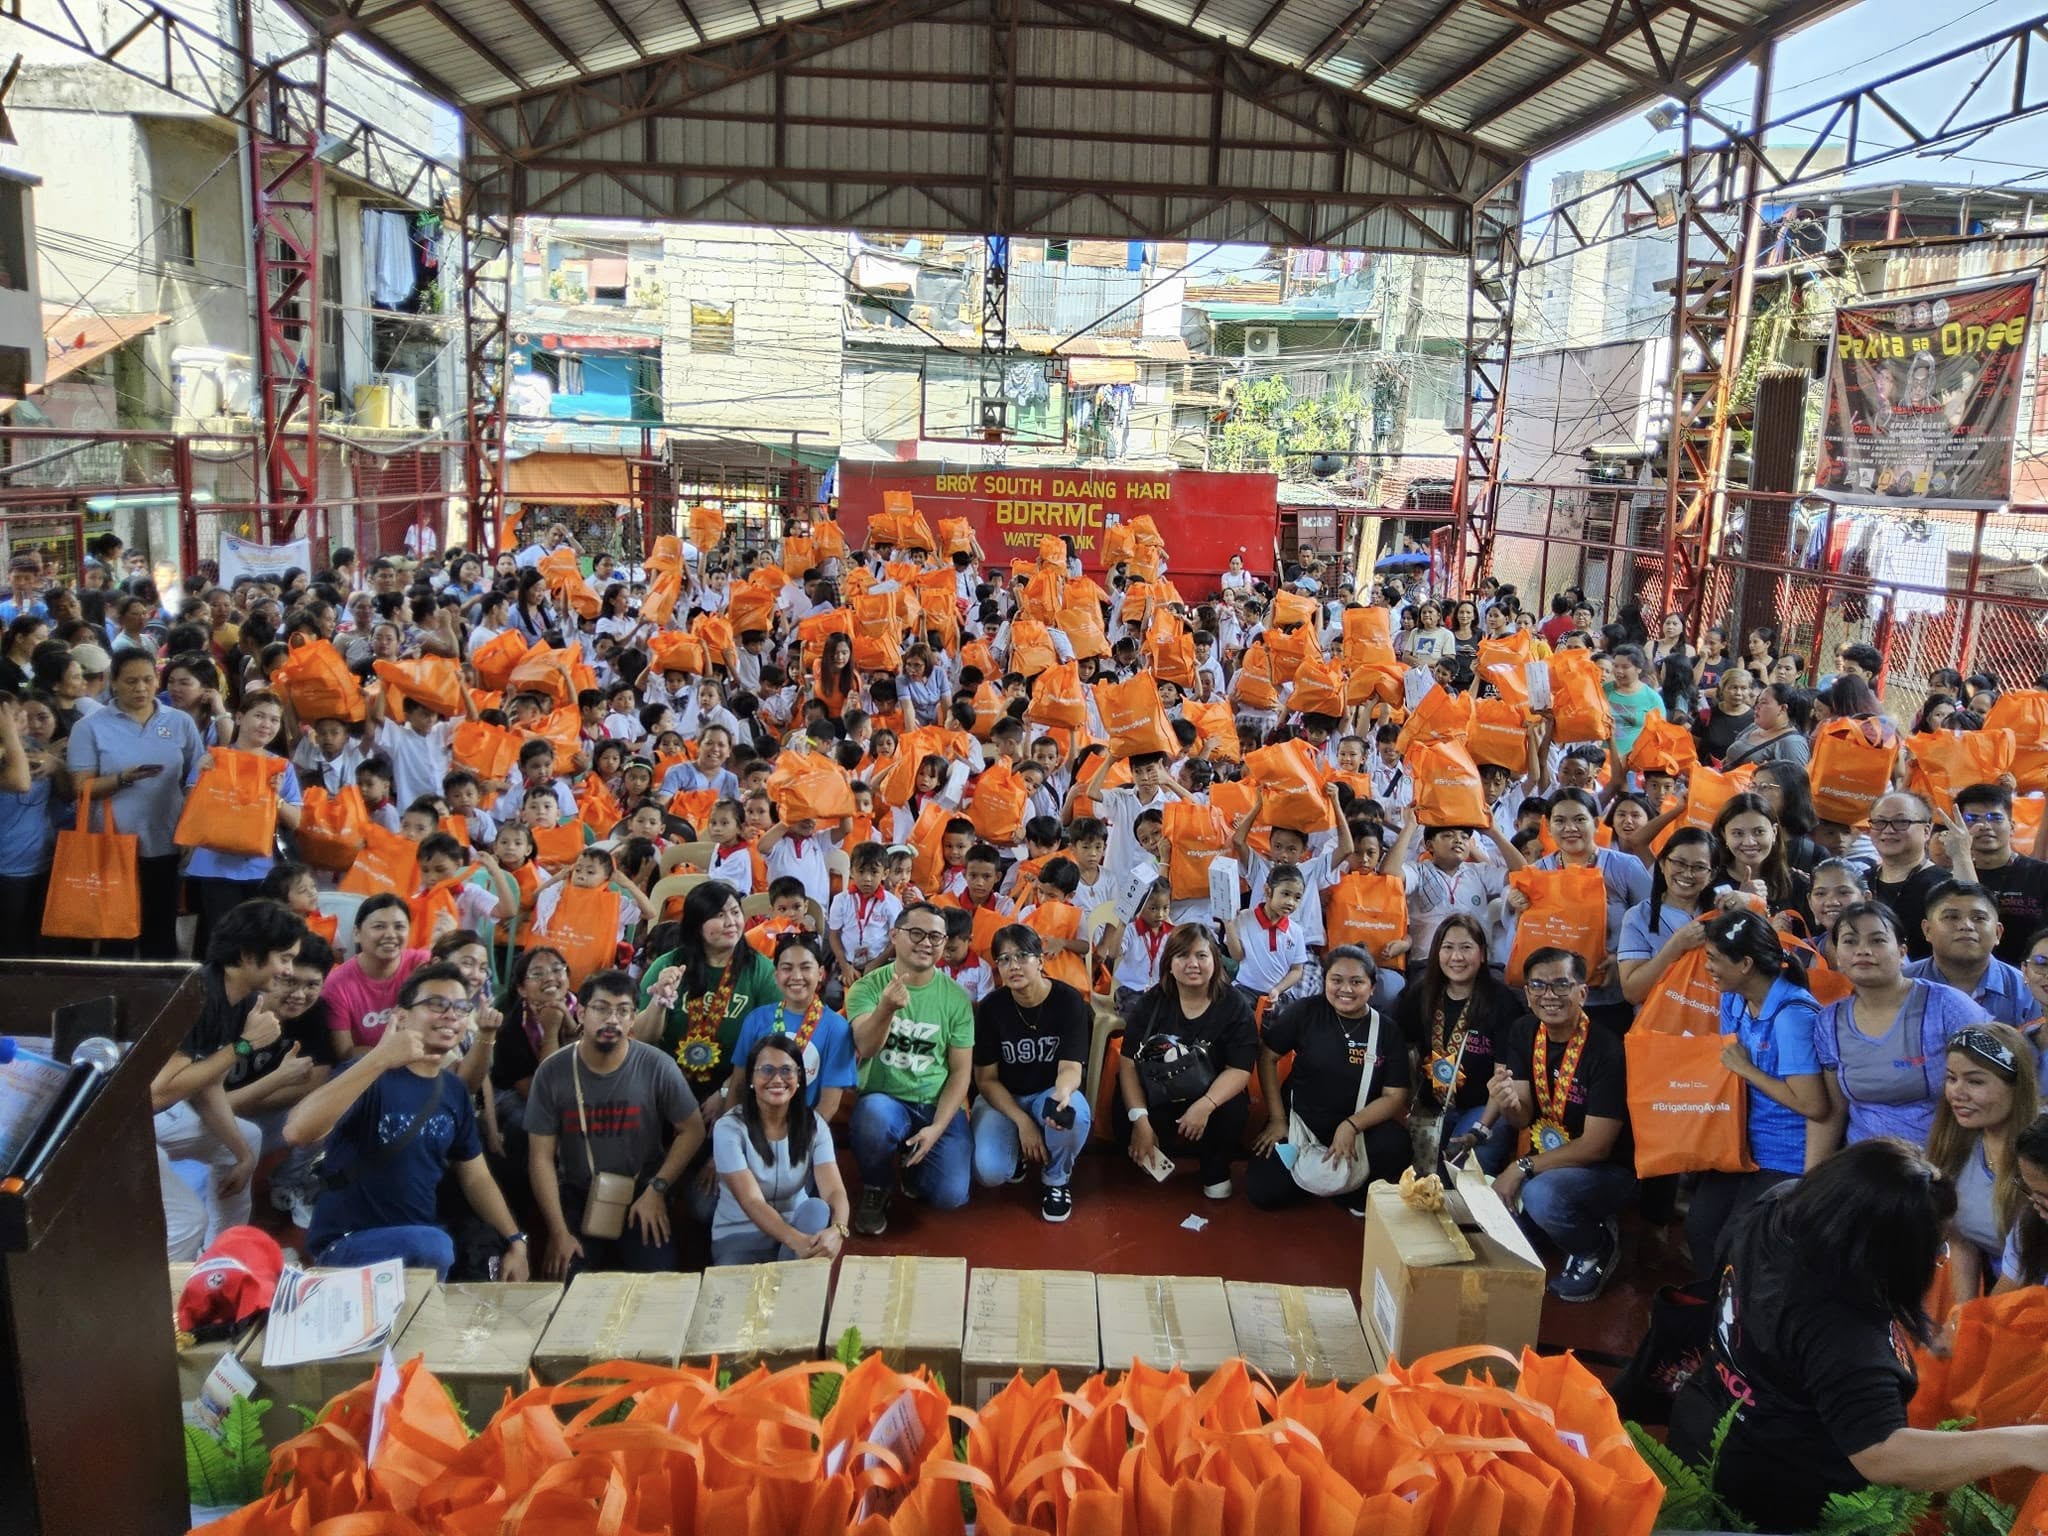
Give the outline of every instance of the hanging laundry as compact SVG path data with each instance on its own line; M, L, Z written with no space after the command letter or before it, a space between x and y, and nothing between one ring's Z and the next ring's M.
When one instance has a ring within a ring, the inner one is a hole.
M365 269L372 303L379 308L394 309L409 304L418 285L410 220L404 211L364 210L362 227Z
M1885 517L1872 548L1871 575L1880 585L1900 587L1894 598L1894 617L1905 619L1923 615L1938 615L1947 611L1946 591L1949 580L1949 528L1920 518Z

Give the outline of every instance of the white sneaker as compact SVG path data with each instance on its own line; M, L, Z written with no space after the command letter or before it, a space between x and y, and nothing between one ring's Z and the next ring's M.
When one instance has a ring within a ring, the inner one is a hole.
M315 1203L314 1191L294 1191L290 1203L290 1214L294 1227L303 1230L310 1229L314 1219Z
M1214 1200L1226 1200L1232 1196L1234 1188L1232 1181L1228 1178L1220 1182L1203 1186L1203 1194L1208 1198Z

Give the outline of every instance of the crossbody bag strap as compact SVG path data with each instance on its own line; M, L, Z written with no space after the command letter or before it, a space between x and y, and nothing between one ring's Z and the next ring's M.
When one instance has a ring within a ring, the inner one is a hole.
M597 1175L591 1145L591 1134L580 1076L580 1059L577 1047L571 1046L570 1051L572 1066L572 1077L587 1168L594 1188Z
M448 1073L442 1071L437 1073L429 1098L399 1137L387 1144L372 1147L367 1155L359 1159L340 1175L330 1177L326 1182L327 1189L338 1190L354 1183L369 1171L386 1166L417 1140L441 1103Z
M1371 1090L1377 1062L1377 1049L1381 1025L1381 1018L1377 1008L1368 1007L1370 1021L1366 1047L1366 1062L1361 1075L1356 1102L1352 1113L1354 1117L1367 1106L1371 1098Z

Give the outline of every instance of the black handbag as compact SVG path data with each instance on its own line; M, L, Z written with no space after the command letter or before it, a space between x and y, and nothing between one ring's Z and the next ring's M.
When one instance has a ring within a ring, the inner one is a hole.
M1216 1078L1208 1042L1192 1041L1171 1033L1146 1035L1133 1056L1140 1082L1149 1102L1177 1105L1189 1104L1205 1094Z

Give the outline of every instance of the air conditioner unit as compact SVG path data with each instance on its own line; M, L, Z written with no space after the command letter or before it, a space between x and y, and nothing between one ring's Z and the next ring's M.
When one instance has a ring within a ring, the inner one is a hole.
M1276 327L1247 327L1243 333L1243 354L1246 358L1275 359L1280 355L1280 337Z

